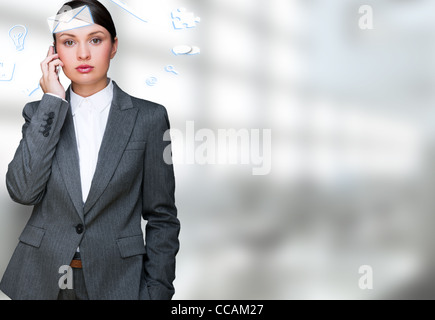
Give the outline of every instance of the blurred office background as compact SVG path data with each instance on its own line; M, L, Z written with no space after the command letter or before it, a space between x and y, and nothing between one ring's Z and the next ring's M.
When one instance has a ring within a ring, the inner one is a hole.
M271 172L264 176L252 175L252 164L191 164L176 160L177 203L182 224L181 247L177 260L176 299L356 299L433 298L435 255L434 210L435 173L431 165L434 158L435 74L435 2L428 0L403 1L343 0L208 0L124 1L145 23L109 0L101 0L111 12L117 25L120 47L109 74L127 93L165 105L169 112L172 128L186 132L186 121L194 121L195 129L272 130ZM62 6L63 1L0 0L0 63L16 65L12 81L0 81L0 175L3 179L21 137L22 109L27 102L41 99L39 62L44 59L52 40L46 20ZM10 201L3 181L0 185L0 277L4 271L31 210ZM202 19L194 28L175 30L170 13L182 6ZM28 30L24 50L18 52L8 33L14 25L25 25ZM360 30L360 5L372 5L374 29ZM369 265L373 271L373 289L364 290L359 287L361 265ZM176 45L199 46L202 52L196 55L176 56L170 51ZM174 158L182 159L186 150L182 140L173 141ZM166 65L173 65L178 75L165 71ZM157 78L157 83L145 82L152 77ZM66 88L69 82L62 76Z

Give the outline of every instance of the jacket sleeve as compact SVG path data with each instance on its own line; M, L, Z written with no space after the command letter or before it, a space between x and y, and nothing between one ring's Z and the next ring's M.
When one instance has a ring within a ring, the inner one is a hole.
M173 283L175 276L175 258L179 248L179 242L178 237L180 229L180 223L177 217L177 209L175 205L175 180L172 162L164 157L170 147L170 141L164 141L165 132L170 128L167 111L160 105L154 114L153 124L147 142L144 164L143 201L143 218L147 220L146 231L146 254L144 258L146 279L151 300L170 300L175 293Z
M25 122L22 128L22 138L11 163L9 164L6 176L6 184L9 194L14 201L26 205L34 205L39 203L42 199L45 193L45 188L51 173L52 160L60 137L60 132L66 117L69 106L68 102L60 98L45 93L41 101L27 104L24 108L23 115Z

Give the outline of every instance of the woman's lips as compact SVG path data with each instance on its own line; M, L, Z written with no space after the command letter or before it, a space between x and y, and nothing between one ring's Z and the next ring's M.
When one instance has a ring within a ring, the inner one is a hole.
M76 70L77 70L81 73L88 73L92 71L94 67L87 65L82 65L76 68Z

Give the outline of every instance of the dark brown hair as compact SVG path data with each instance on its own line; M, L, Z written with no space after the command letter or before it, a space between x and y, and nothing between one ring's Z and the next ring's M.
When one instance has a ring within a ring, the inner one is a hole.
M95 24L97 24L103 27L110 33L112 42L114 42L117 35L116 28L111 15L107 8L98 1L96 0L75 0L65 3L64 6L58 11L57 15L61 13L65 7L69 8L74 9L87 5L90 10ZM56 37L54 33L53 36L55 43L56 41Z

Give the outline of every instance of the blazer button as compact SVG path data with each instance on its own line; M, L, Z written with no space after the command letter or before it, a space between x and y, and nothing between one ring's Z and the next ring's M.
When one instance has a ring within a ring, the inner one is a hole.
M43 136L47 138L48 137L50 133L49 132L45 132L44 130L43 135Z
M84 226L81 224L79 224L75 227L76 229L77 234L82 234L84 231Z

